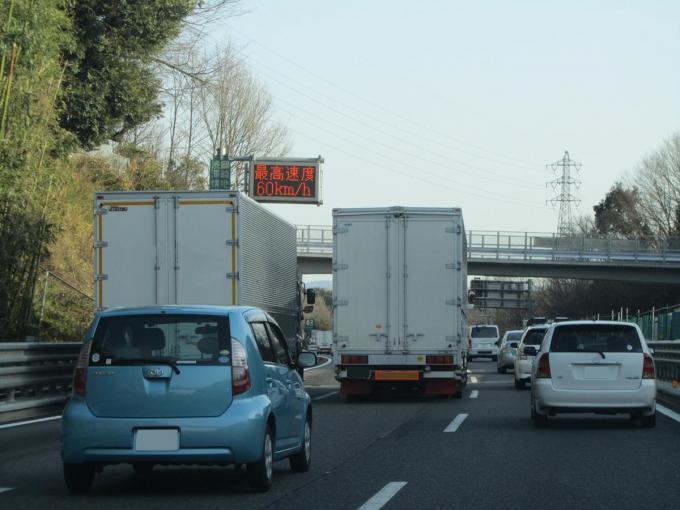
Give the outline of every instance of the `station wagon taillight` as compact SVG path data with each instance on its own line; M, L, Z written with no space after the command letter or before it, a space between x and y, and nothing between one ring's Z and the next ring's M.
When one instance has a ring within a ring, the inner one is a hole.
M88 361L92 344L92 341L86 341L81 348L76 366L74 371L73 384L73 394L85 397L86 394L86 389L87 375Z
M232 339L231 341L232 355L232 389L233 395L238 395L247 391L251 386L245 348L236 340Z
M368 364L368 355L341 355L341 364L345 365L346 364Z
M643 362L642 379L655 379L655 368L653 359L651 355L647 353L644 353Z
M539 359L537 368L536 377L539 378L547 378L547 379L551 378L551 372L549 358L549 353L543 353Z

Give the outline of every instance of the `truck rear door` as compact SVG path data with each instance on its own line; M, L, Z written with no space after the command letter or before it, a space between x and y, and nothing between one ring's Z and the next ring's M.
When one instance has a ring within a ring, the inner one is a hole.
M235 205L232 199L186 198L177 198L174 219L176 227L171 235L174 239L174 268L171 285L175 288L174 302L178 304L200 304L231 305L237 303L237 281L236 258L237 242Z
M395 219L395 228L398 232L400 245L399 261L400 309L401 329L399 333L402 338L401 349L405 352L432 352L457 349L459 310L460 302L458 292L462 268L458 257L460 238L457 227L451 216L413 212Z
M337 216L334 234L334 319L333 323L334 335L340 346L345 345L348 349L373 350L377 352L388 352L399 347L398 311L399 307L396 301L397 269L394 257L396 250L395 228L391 216L371 214L361 215Z

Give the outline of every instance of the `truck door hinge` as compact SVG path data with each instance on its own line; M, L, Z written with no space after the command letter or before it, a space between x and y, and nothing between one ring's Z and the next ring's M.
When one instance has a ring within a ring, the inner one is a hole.
M229 279L234 279L238 280L239 278L239 273L237 272L229 272L231 273L226 273L226 278Z
M226 240L226 246L233 246L237 247L239 246L239 242L237 238L236 240Z
M94 215L103 215L108 214L108 210L104 207L94 208Z
M238 213L238 207L233 205L225 207L225 211L228 213Z
M108 242L106 241L95 241L94 244L94 248L97 249L101 248L108 247Z
M334 235L347 233L348 232L348 228L344 227L335 227L332 232L333 232Z
M446 227L445 230L446 233L454 233L459 235L462 233L462 229L460 225L455 226L457 227Z
M346 306L349 304L348 300L335 299L334 301L333 299L333 306L337 307L338 306Z
M456 298L458 299L447 299L445 303L450 306L458 306L458 307L462 306L462 303L461 298Z
M95 282L99 281L103 281L108 279L108 275L106 274L97 274L96 276L95 274L94 280Z
M335 343L340 342L346 342L348 341L348 337L346 336L336 336L334 340Z
M346 264L333 264L332 269L335 272L342 270L346 270L348 269L348 265Z

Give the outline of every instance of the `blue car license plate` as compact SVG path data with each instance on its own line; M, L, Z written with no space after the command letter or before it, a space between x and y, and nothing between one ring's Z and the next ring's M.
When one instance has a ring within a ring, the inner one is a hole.
M170 429L137 429L135 432L134 449L137 451L175 451L179 449L179 430L175 428Z

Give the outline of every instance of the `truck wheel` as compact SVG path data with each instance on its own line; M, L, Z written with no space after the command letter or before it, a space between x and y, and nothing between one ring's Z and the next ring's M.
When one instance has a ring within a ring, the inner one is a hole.
M290 456L289 461L292 472L304 472L308 471L311 463L311 422L308 415L305 421L303 441L302 447L300 451Z
M70 493L75 494L83 494L90 491L93 481L95 473L94 465L83 463L79 464L63 463L63 470L65 483Z
M251 488L254 492L266 492L271 488L273 476L273 458L274 444L273 435L268 425L264 436L262 456L259 462L248 464L247 468L248 477Z
M452 394L452 398L456 399L460 399L463 397L463 393L462 390L458 390L458 391Z
M519 380L515 379L514 383L515 387L517 390L521 390L524 389L525 385L525 383L523 380Z

